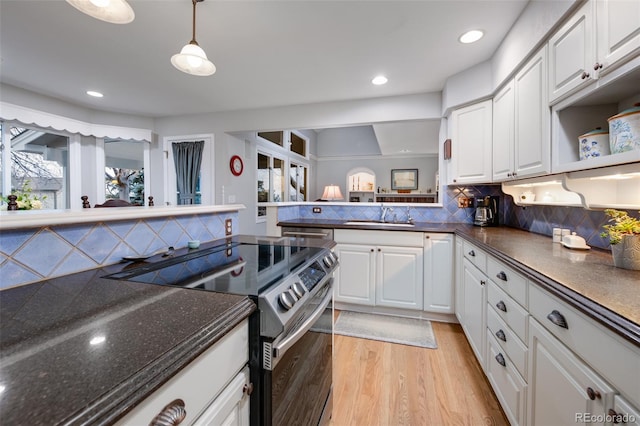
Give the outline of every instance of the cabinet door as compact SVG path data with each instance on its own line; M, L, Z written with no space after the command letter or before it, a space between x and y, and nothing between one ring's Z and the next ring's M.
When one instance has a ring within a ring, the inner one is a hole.
M488 280L485 275L465 258L463 265L463 276L462 278L464 314L461 324L471 346L480 364L484 368L485 364L484 360L486 341L486 284Z
M425 234L424 251L423 259L424 263L424 311L447 313L454 313L454 298L453 279L454 273L453 262L454 250L453 235L449 234Z
M548 173L550 172L550 109L548 104L547 89L546 45L530 60L516 76L514 80L515 102L515 130L514 171L517 178Z
M193 424L193 426L217 426L221 425L228 426L249 426L249 397L246 391L249 384L249 370L247 367L239 373L215 400L202 414Z
M490 100L452 111L452 155L454 176L452 183L459 184L491 182L492 101Z
M463 261L464 257L463 250L463 241L460 237L455 237L455 291L454 289L455 297L455 313L458 321L462 323L462 318L464 314L464 295L462 281L463 283Z
M559 98L584 85L589 83L594 74L593 66L595 62L596 43L595 38L594 9L594 2L587 2L568 20L548 42L549 50L549 99L552 103Z
M380 246L377 250L377 273L376 296L376 305L418 310L422 310L423 300L423 248Z
M375 251L374 246L342 244L338 244L335 250L337 255L340 260L340 267L336 276L334 297L335 301L349 303L362 304L372 306L375 304L375 271L374 267Z
M605 416L605 407L612 407L614 394L612 389L586 365L546 330L535 320L530 317L529 360L529 380L528 425L574 425L578 423L592 423L586 418L592 416Z
M596 5L597 49L597 62L603 67L599 72L603 74L616 67L612 66L622 59L628 58L633 51L640 49L640 1L634 0L597 0Z
M492 165L493 171L492 175L493 181L502 181L512 177L514 166L514 110L515 106L514 101L514 83L512 79L505 87L496 94L493 100L493 158Z

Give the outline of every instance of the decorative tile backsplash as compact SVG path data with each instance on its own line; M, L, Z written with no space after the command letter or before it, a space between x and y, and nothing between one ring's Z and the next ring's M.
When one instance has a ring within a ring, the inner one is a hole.
M238 212L227 212L223 213L177 216L108 222L104 222L3 231L0 235L0 289L28 283L45 278L63 275L119 262L125 256L142 255L171 247L184 248L189 240L208 241L225 237L224 223L227 218L232 219L232 234L238 234Z
M499 185L465 186L464 195L475 198L488 195L500 197L499 214L500 224L521 229L551 237L553 227L567 228L584 238L589 246L610 250L608 242L600 236L603 226L608 220L603 211L592 211L577 207L541 206L520 207L515 205L511 196L503 194ZM278 220L289 220L297 218L314 219L341 219L348 220L379 219L381 214L380 203L362 203L350 205L327 205L319 203L312 205L291 206L278 209ZM472 223L475 209L471 208L458 208L457 197L462 193L463 189L449 187L442 195L443 208L435 207L411 207L410 213L414 220L422 222L453 223ZM398 220L406 220L406 207L393 207ZM322 206L322 214L312 213L312 206ZM638 212L629 212L631 216Z

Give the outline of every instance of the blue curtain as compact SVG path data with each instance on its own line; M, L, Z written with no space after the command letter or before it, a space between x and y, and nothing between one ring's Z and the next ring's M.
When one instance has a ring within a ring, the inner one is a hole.
M196 195L196 189L200 172L202 157L202 153L204 145L204 141L196 141L192 142L172 143L173 154L177 180L178 204L194 204Z

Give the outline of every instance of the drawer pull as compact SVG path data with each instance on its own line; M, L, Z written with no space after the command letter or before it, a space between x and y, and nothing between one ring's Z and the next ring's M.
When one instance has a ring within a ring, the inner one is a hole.
M624 417L624 415L621 415L617 413L614 409L609 409L608 411L608 415L610 416L613 423L615 424L619 424L621 420L623 423L627 423L622 420Z
M471 257L475 257L476 255L474 250L470 250L468 253Z
M503 271L501 271L495 276L499 279L503 281L507 281L507 276L505 272Z
M507 308L504 302L503 301L499 301L496 305L496 306L500 311L507 312Z
M250 396L252 393L254 389L254 387L253 383L249 382L251 383L245 383L243 386L243 390L242 388L243 393Z
M486 285L486 281L482 280L480 282L481 287L482 286Z
M506 362L503 355L500 352L495 358L498 363L504 367L506 367Z
M563 328L568 329L568 325L564 317L561 313L556 310L554 310L549 314L547 315L547 319L548 319L554 324L558 326Z
M496 337L504 342L506 342L506 336L503 330L501 329L495 333Z
M585 390L587 391L587 396L588 396L590 400L601 399L601 395L599 391L592 389L594 388L589 387Z
M153 426L175 426L180 424L185 418L187 414L185 406L185 402L181 399L176 399L164 407L160 413L149 423Z

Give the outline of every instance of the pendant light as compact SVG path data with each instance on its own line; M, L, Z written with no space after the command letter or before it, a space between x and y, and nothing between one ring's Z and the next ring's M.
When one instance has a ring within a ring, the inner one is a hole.
M126 24L131 22L134 20L135 14L133 10L126 0L65 0L71 5L80 11L95 18L106 22L118 24Z
M179 54L176 54L171 57L171 63L179 70L186 73L198 76L208 76L214 74L216 70L215 65L210 61L208 59L205 52L198 44L196 40L196 3L205 0L192 0L193 6L193 29L192 40L186 45L182 49Z

